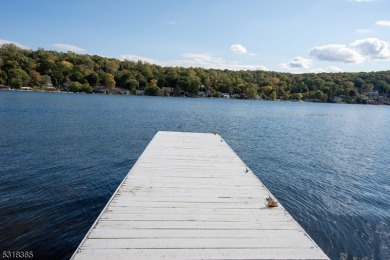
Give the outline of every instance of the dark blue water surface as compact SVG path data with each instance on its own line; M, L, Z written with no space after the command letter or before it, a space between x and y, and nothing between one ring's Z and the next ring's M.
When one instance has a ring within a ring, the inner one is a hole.
M143 97L0 91L0 251L33 251L35 258L69 258L85 235L117 187L158 130L202 132L218 132L257 175L331 259L390 259L390 106L376 106L207 99Z

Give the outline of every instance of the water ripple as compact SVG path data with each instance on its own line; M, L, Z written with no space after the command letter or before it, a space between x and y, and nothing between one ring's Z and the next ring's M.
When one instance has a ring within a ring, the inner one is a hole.
M66 259L70 257L117 187L131 168L157 130L204 132L219 132L224 138L328 255L333 259L390 259L390 139L390 111L385 107L279 102L266 102L208 99L193 99L51 94L45 93L0 92L0 249L9 250L33 250L37 258Z

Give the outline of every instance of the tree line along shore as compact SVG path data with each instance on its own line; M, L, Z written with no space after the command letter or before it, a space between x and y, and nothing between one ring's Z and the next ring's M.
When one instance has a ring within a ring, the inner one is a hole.
M0 89L13 89L96 93L163 96L214 97L245 99L284 100L300 101L375 104L385 104L390 105L390 71L347 73L315 73L297 74L258 70L254 71L246 70L237 71L214 69L174 67L164 67L140 61L121 61L117 59L85 54L67 53L45 50L41 48L37 50L28 50L19 48L12 44L3 44L0 48Z

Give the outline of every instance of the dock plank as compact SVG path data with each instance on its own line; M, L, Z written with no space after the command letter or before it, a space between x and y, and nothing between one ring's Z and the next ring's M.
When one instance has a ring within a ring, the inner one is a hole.
M300 248L246 248L244 249L236 248L230 249L85 249L79 253L77 259L84 259L88 260L98 256L96 259L114 259L118 260L125 259L137 259L324 259L322 256L324 252L317 248L304 249Z

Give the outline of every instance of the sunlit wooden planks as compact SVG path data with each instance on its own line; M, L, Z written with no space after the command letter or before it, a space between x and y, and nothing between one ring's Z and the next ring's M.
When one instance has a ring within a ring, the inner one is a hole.
M248 168L218 134L167 132L158 132L117 190L72 257L78 259L232 259L327 259L327 257L285 210L282 206L271 209L266 206L265 200L270 194L261 182Z

